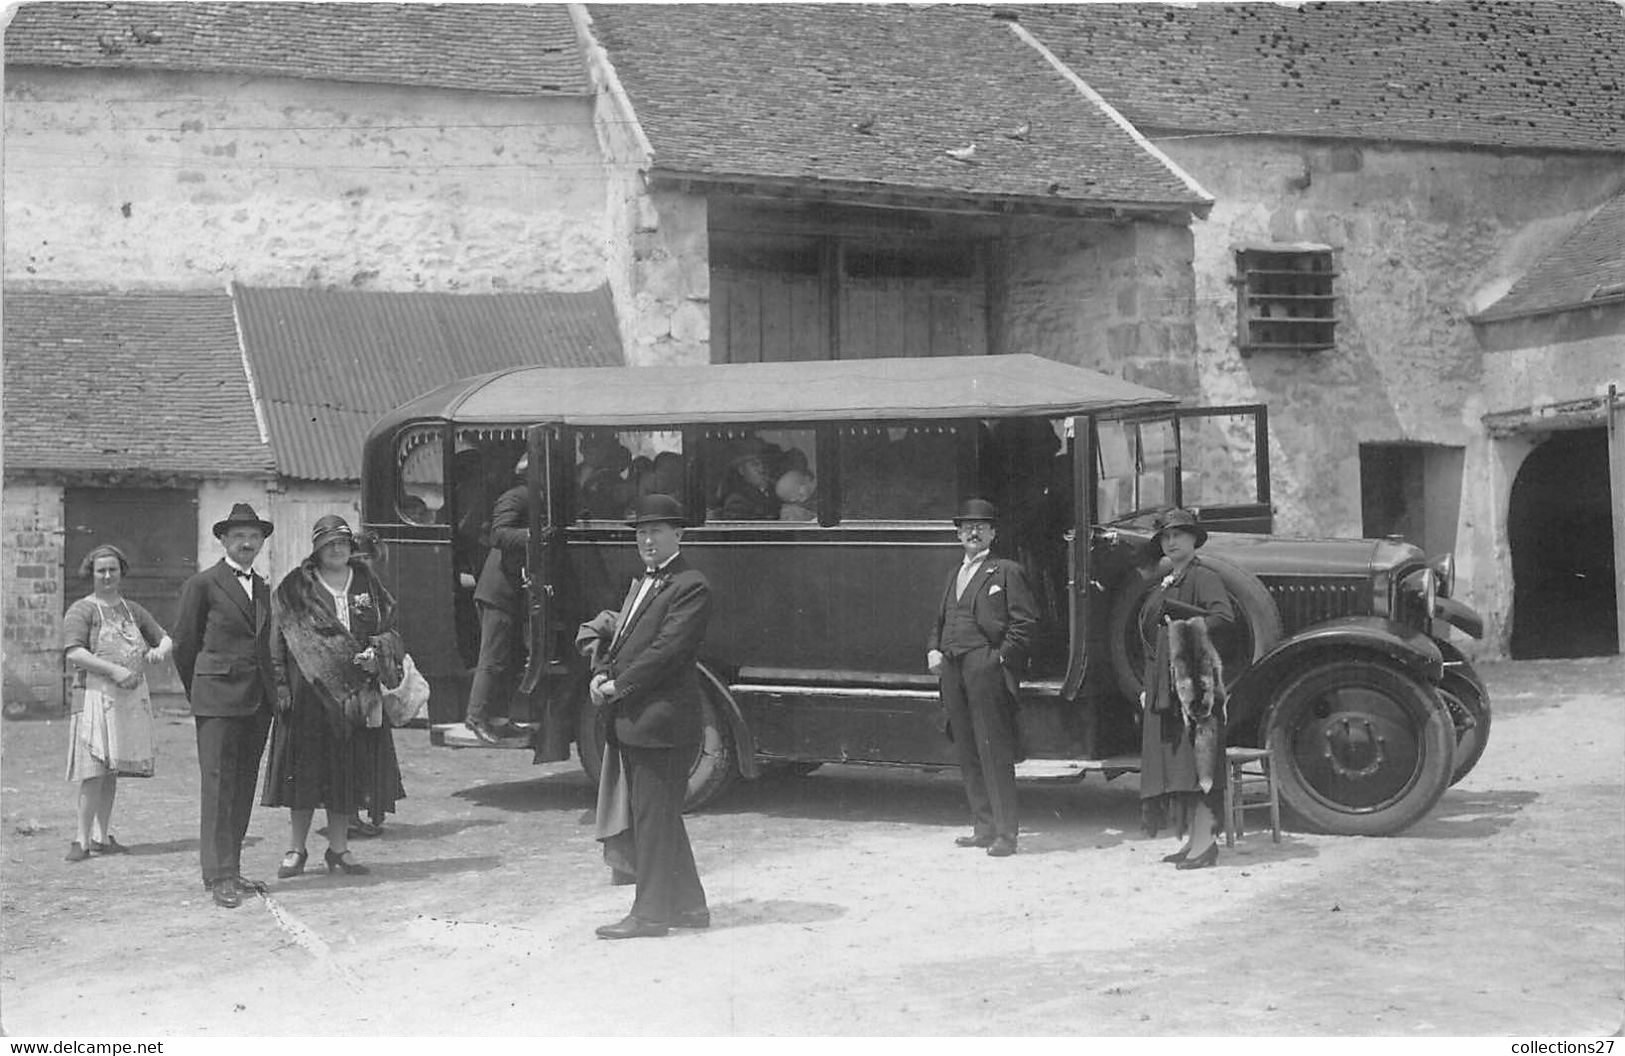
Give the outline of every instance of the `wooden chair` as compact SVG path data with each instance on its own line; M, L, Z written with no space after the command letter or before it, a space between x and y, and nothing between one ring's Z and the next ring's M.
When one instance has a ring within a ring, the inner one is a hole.
M1244 813L1249 810L1268 810L1273 843L1281 840L1281 830L1279 798L1272 759L1267 749L1230 747L1225 750L1228 779L1224 793L1224 817L1226 845L1231 847L1244 832Z

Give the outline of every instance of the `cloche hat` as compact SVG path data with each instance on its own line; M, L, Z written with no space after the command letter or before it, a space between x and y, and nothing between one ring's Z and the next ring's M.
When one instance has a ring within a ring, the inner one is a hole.
M1195 547L1200 548L1208 539L1208 531L1198 523L1195 515L1188 510L1175 508L1162 515L1157 522L1156 533L1152 536L1151 543L1159 546L1164 533L1172 529L1184 530L1194 536L1196 540Z

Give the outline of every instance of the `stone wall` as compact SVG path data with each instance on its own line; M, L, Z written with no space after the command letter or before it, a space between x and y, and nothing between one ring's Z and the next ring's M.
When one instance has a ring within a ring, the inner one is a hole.
M509 98L480 93L227 75L8 68L5 83L5 279L111 287L220 288L233 279L252 285L341 287L402 291L584 290L598 287L605 276L604 170L594 137L589 99Z
M63 490L59 485L9 481L4 484L0 518L0 551L5 555L0 570L0 603L3 607L3 696L6 709L57 707L62 703L61 618L64 610L63 555Z
M1120 223L1025 218L1012 221L1007 233L996 241L991 277L992 349L999 353L1027 352L1101 371L1181 396L1197 392L1199 371L1192 353L1196 339L1193 323L1192 244L1190 228L1141 221Z

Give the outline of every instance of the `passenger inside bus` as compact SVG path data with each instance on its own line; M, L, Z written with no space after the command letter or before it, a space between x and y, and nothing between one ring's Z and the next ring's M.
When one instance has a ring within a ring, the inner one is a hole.
M775 486L775 491L780 503L779 520L808 522L817 520L816 503L816 479L804 469L790 468L780 475Z
M625 516L635 498L635 484L629 477L633 461L631 453L612 434L600 436L583 435L580 445L578 508L582 517L589 519L619 519Z
M767 465L774 454L770 445L753 436L735 451L729 471L722 484L721 518L727 520L777 520L779 515L779 501L772 491L770 471Z

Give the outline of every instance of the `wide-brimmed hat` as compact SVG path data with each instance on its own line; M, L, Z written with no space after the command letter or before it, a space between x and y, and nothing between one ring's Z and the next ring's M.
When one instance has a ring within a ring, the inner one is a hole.
M1199 548L1207 541L1208 531L1198 523L1195 515L1187 510L1177 508L1167 512L1157 520L1156 531L1151 540L1152 545L1160 545L1163 534L1172 529L1178 529L1188 532L1196 538L1195 546Z
M636 498L631 516L626 523L635 528L644 524L660 522L671 523L680 527L687 524L683 509L678 500L667 494L651 493Z
M215 523L213 527L213 534L217 539L223 537L231 528L241 526L251 526L259 529L266 538L273 533L273 524L260 518L249 503L236 503L232 507L228 517Z
M319 518L312 527L312 553L317 552L330 543L341 539L350 541L353 545L355 541L354 532L342 516L331 514Z
M993 503L987 500L978 498L971 498L962 502L952 521L956 526L965 521L971 520L993 522L997 521L997 510Z

